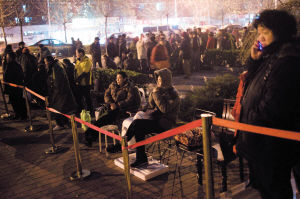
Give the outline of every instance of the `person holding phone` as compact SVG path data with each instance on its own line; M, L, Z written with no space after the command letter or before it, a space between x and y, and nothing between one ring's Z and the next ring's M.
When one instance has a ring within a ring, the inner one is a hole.
M295 17L285 11L277 10L264 10L254 22L254 26L257 30L257 37L251 48L251 55L247 63L248 72L245 78L243 96L241 99L241 105L240 122L253 125L300 132L300 83L299 79L300 75L300 45L299 38L296 38L297 29ZM241 156L247 160L251 169L251 185L259 191L263 199L277 199L282 198L289 199L293 199L293 193L290 181L291 171L300 159L300 142L268 136L255 134L246 132L238 132L236 147L237 154Z

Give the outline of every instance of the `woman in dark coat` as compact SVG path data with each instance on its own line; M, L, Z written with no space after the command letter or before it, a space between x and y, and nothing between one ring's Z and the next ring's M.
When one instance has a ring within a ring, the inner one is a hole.
M179 111L180 101L178 93L172 85L172 75L170 69L162 69L154 72L155 77L157 82L157 86L150 95L149 100L149 104L153 111L150 119L140 119L134 120L128 129L127 134L128 142L134 135L137 142L144 140L146 135L150 133L160 133L167 130L171 129L176 123L177 115ZM148 164L147 157L145 151L145 146L137 147L136 158L135 162L131 164L131 167L140 167Z
M106 89L104 97L105 105L104 105L108 110L102 116L101 114L100 118L93 124L99 127L110 124L114 123L118 120L127 118L129 116L128 112L133 113L137 111L140 106L141 99L137 88L131 81L130 82L126 73L122 71L117 73L116 81L114 81L110 84L108 89ZM86 143L85 144L90 147L92 146L92 142L95 141L98 135L98 132L90 128L85 132Z
M24 83L24 75L21 67L16 61L16 56L14 52L9 52L6 54L5 61L6 59L5 64L6 69L4 73L4 77L3 78L5 82L19 85L23 85ZM25 100L23 97L23 89L21 88L5 85L4 92L9 95L9 99L13 108L15 116L15 120L16 119L26 120L27 116L27 114Z
M254 21L254 25L258 32L258 36L251 49L251 56L248 61L248 73L246 77L243 97L241 101L242 108L241 109L240 122L260 126L295 131L300 131L300 83L299 79L300 75L300 62L299 39L297 42L294 37L297 33L296 22L295 18L291 15L284 11L274 10L266 10L259 14L259 18ZM293 194L290 180L291 174L291 170L296 164L300 157L300 151L299 142L269 136L261 135L245 132L239 132L236 145L237 153L248 160L252 174L251 178L253 187L259 190L263 199L293 199ZM262 48L258 48L261 42Z
M60 112L68 115L76 113L77 109L77 105L73 94L70 87L67 75L64 68L60 62L56 60L51 56L48 56L44 59L48 76L47 82L49 101L49 107L50 107ZM68 119L64 116L56 113L56 127L52 130L58 130L62 129L64 125L68 125L69 123Z

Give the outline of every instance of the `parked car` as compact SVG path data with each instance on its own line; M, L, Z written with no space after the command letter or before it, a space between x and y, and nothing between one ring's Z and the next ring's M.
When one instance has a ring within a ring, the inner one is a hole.
M226 29L226 31L231 33L234 29L242 30L244 28L240 25L236 24L230 24L226 25L220 28L222 29Z
M67 44L59 40L55 39L43 39L32 45L28 47L31 52L31 53L36 54L39 52L39 44L43 44L44 46L48 47L52 55L59 57L64 56L72 56L72 44Z

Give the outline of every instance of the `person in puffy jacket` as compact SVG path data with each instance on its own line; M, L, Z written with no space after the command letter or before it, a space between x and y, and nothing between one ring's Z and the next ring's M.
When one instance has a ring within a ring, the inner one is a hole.
M177 90L173 87L172 82L172 72L168 69L162 69L154 72L155 78L157 82L157 86L150 95L149 100L149 105L152 110L150 119L137 119L132 122L128 129L127 134L128 142L134 135L137 142L144 140L146 135L150 133L160 133L164 131L168 130L175 126L178 112L179 112L180 101L179 96ZM148 164L147 157L145 151L145 145L137 147L136 156L136 161L130 165L132 167L140 167Z
M130 82L126 73L122 71L117 73L116 81L112 82L109 87L105 92L104 99L105 103L104 105L108 110L102 116L101 114L100 118L93 124L99 127L110 124L114 123L118 120L123 119L129 116L128 112L136 112L140 106L141 98L138 89L131 81ZM92 146L92 142L96 140L98 135L98 132L90 128L85 132L86 143L85 144L90 147Z
M254 26L259 34L251 48L251 55L247 63L248 71L245 78L244 91L241 100L240 122L253 125L300 132L300 83L299 79L300 73L300 46L299 39L295 38L297 32L296 21L294 17L285 11L275 10L264 10L254 22ZM250 166L252 175L251 180L252 186L259 191L263 199L293 199L293 194L291 183L291 171L299 161L300 157L300 142L270 136L240 131L237 135L237 139L236 150L238 154L247 160Z

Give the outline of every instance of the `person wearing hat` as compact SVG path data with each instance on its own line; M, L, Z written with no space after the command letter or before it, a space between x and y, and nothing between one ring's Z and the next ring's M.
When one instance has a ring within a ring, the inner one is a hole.
M92 56L93 69L94 68L96 68L96 64L98 63L98 66L102 68L101 59L101 50L99 40L100 40L99 37L95 37L95 38L94 42L90 45L90 52Z

